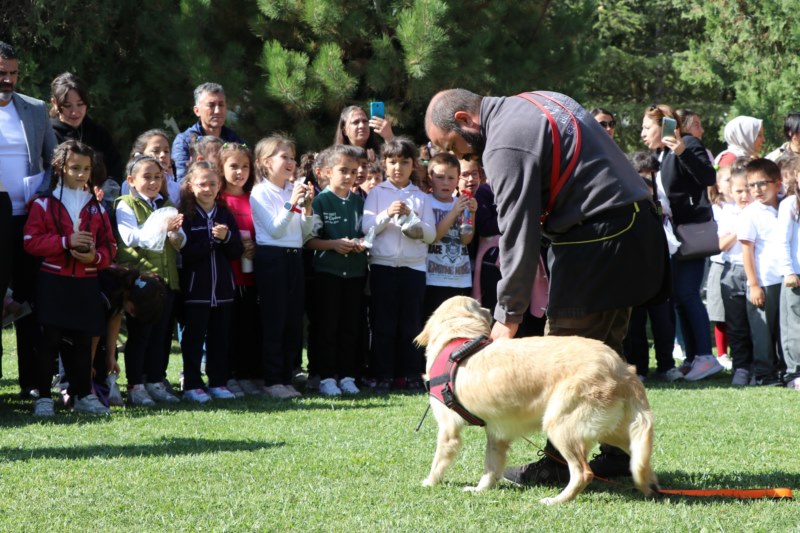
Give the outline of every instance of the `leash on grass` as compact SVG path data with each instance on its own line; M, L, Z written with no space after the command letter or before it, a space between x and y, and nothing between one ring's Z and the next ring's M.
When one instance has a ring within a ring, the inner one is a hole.
M658 489L657 494L686 496L689 497L722 497L740 499L793 499L793 492L791 488L767 488L763 489ZM555 456L547 451L540 448L527 438L528 437L521 437L533 447L539 450L542 454L559 463L566 466L566 462L560 457ZM604 483L617 486L624 489L635 490L635 487L604 478L595 475L594 479Z

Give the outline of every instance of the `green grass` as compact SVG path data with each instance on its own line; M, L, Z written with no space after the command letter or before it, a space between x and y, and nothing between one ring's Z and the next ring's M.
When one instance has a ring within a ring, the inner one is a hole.
M393 394L386 398L326 399L314 395L289 403L264 399L245 399L200 406L182 405L167 409L115 408L112 417L98 419L58 410L55 418L44 422L32 418L30 403L17 399L16 356L10 331L4 330L4 378L0 382L0 531L163 531L167 530L258 531L791 531L800 529L800 508L792 501L667 498L646 501L638 492L594 482L574 503L554 508L540 506L538 499L557 493L551 486L520 490L502 482L496 489L479 494L463 493L463 487L476 484L482 469L484 438L480 428L467 428L463 451L439 488L427 489L419 484L427 474L435 445L436 423L429 417L418 433L414 431L428 399L422 395ZM727 374L696 384L647 386L656 421L654 464L663 488L728 488L797 487L800 481L799 395L792 390L768 388L732 389ZM512 447L510 462L516 464L534 459L537 450L521 440ZM169 372L177 373L181 361L174 355ZM532 436L533 443L543 444L543 436Z

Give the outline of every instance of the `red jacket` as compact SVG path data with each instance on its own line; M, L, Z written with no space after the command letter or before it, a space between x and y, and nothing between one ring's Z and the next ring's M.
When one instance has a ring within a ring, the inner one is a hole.
M69 252L69 237L73 232L73 223L67 210L56 197L49 196L37 198L31 205L30 212L24 228L24 249L28 254L44 258L40 270L63 276L92 277L97 276L97 271L108 267L115 257L117 247L107 213L100 203L92 199L83 208L80 213L81 224L79 228L83 231L90 231L94 237L97 257L93 264L84 264L74 258Z

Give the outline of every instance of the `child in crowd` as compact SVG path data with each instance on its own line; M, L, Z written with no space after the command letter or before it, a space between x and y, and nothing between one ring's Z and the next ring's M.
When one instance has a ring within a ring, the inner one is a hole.
M720 249L722 250L723 266L720 283L721 296L726 320L726 329L729 343L733 374L732 385L737 386L749 385L753 358L753 345L750 333L750 325L748 317L747 290L747 278L743 264L742 247L738 240L736 230L741 213L752 201L749 191L746 173L742 170L731 172L730 189L734 204L725 204L718 220L718 230Z
M672 353L675 334L675 313L673 301L669 298L663 302L632 307L628 331L623 343L623 352L628 362L636 367L636 372L640 379L650 379L664 381L675 381L683 378L683 374L676 368ZM653 195L653 187L660 164L655 154L651 152L636 152L631 157L631 162ZM648 316L650 320L656 359L656 372L649 377L650 355L646 329Z
M475 212L477 208L477 201L468 194L455 195L458 189L460 168L458 159L450 153L442 152L430 159L427 167L432 186L432 193L429 199L436 224L436 240L428 246L424 314L426 320L445 300L458 295L469 295L472 283L472 271L467 247L472 242L475 232ZM465 220L464 214L465 210L470 211L470 217Z
M474 158L467 159L463 159L459 161L459 175L458 190L460 194L467 190L474 197L480 185L485 182L485 177L481 166L478 160Z
M364 198L376 186L384 181L384 174L382 166L380 162L375 161L368 164L366 168L367 177L360 186L360 188L363 192Z
M292 398L302 396L291 384L292 372L302 350L304 299L304 269L301 251L304 242L311 232L313 221L312 203L314 196L313 188L300 183L291 184L295 166L295 149L293 141L281 135L274 135L260 140L255 150L256 180L250 199L257 244L254 260L255 275L259 294L265 295L261 304L262 362L264 366L265 392L273 398Z
M780 328L781 344L786 367L785 381L788 388L800 391L800 190L797 186L797 166L792 165L794 172L786 172L793 181L789 186L784 183L788 195L780 202L778 214L778 233L782 246L780 257L780 268L784 281L781 288L780 313ZM800 161L800 157L795 157L795 161Z
M329 186L313 200L314 221L312 237L307 243L307 247L314 250L313 266L315 273L312 301L315 325L313 329L319 351L315 368L321 378L319 386L320 393L327 396L338 396L342 394L357 394L359 390L355 383L356 358L361 331L366 325L360 320L363 315L363 296L367 267L367 261L361 228L364 200L351 192L358 166L358 148L351 145L334 145L320 155L324 162L322 173Z
M231 399L236 396L226 387L229 376L228 353L234 297L236 290L230 261L240 259L244 251L234 216L218 198L221 186L221 180L216 164L200 160L190 164L184 177L182 191L183 230L187 237L185 245L181 248L182 262L181 279L183 330L181 341L184 369L184 400L203 404L211 399ZM208 377L208 393L204 388L201 371L204 341L206 346L206 373Z
M253 271L253 259L255 251L255 229L253 223L250 204L250 194L255 181L255 175L252 154L245 145L231 142L224 144L218 156L223 175L221 199L236 221L244 251L241 257L231 261L236 287L232 316L231 334L229 338L229 356L231 376L227 383L228 389L236 396L262 394L261 345L261 336L259 332L259 306Z
M415 145L407 138L397 137L383 145L381 154L387 180L373 188L365 202L363 228L366 234L372 228L375 236L370 254L370 286L373 335L372 350L373 358L372 371L377 379L376 392L387 393L394 378L398 378L396 384L402 386L406 385L414 390L423 390L420 375L423 368L422 352L413 343L413 339L422 328L427 247L436 237L435 221L429 199L411 180L417 157Z
M142 323L153 323L159 319L167 287L157 275L150 273L140 274L138 270L112 264L109 268L99 271L98 276L105 311L105 330L103 335L93 340L93 386L99 398L105 403L115 406L124 406L117 382L120 369L117 359L117 343L125 313L136 316Z
M736 232L743 249L743 262L748 284L748 299L747 312L750 325L754 353L753 376L756 385L783 385L779 375L781 365L778 309L779 305L782 277L779 263L782 251L780 230L777 221L781 175L778 166L772 161L765 159L755 159L745 166L748 184L754 202L745 208L740 216Z
M189 148L190 161L205 161L217 166L219 162L219 153L225 141L219 137L211 135L205 135L203 136L196 136Z
M160 164L164 173L163 188L161 191L162 196L169 199L175 206L179 205L180 197L180 185L174 175L170 144L168 136L163 130L157 129L151 129L139 135L133 144L130 156L131 159L138 155L149 155L155 158ZM128 181L124 181L122 185L121 193L126 194L130 193Z
M157 274L169 287L164 299L161 316L155 323L143 323L135 315L126 314L128 336L125 349L125 363L128 386L128 400L132 405L153 406L155 401L173 403L180 400L164 385L171 341L173 311L176 294L180 287L178 273L176 251L183 246L186 236L182 229L183 215L177 214L167 222L167 240L160 251L143 247L140 239L143 235L142 228L150 216L159 208L175 206L162 195L164 174L161 164L153 155L135 155L127 164L127 181L130 192L118 198L115 202L116 234L119 245L117 260L121 265L136 268L141 272Z
M714 326L718 362L729 371L731 367L731 360L728 354L728 338L726 334L726 327L725 312L721 296L720 281L724 263L723 254L719 253L709 258L710 262L706 284L706 305L710 321ZM731 167L722 167L717 172L716 184L708 188L708 194L714 218L718 225L722 215L723 207L733 203L730 196L730 189Z
M42 333L34 367L39 395L34 407L34 416L54 416L54 406L51 397L51 384L56 357L60 353L69 383L69 395L74 399L73 410L93 414L111 414L93 393L91 384L92 338L100 336L104 332L103 305L97 273L111 264L116 253L116 246L108 216L93 194L91 180L93 149L77 141L71 140L58 146L54 152L52 180L49 192L33 202L24 229L24 248L27 253L44 259L38 274L37 287L36 314Z

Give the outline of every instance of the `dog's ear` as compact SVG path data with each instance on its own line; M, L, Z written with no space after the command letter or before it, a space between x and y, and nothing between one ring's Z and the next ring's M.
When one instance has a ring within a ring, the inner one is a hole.
M414 339L414 343L418 346L425 347L429 344L430 340L431 333L433 320L433 316L431 316L426 323L425 326L418 336Z

